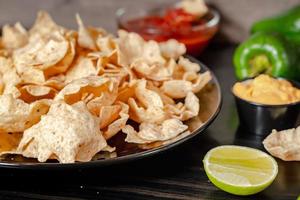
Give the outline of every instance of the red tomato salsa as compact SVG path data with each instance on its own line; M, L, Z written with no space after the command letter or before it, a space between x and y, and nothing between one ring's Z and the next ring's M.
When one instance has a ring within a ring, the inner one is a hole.
M131 32L135 32L141 35L144 39L149 40L155 40L159 42L165 41L171 38L177 39L180 42L184 43L187 48L187 53L193 55L198 55L207 45L218 29L217 24L213 26L207 26L207 22L212 18L210 13L201 18L193 15L186 12L180 8L171 8L166 10L163 15L149 15L136 18L128 20L123 23L119 24L120 28L124 29Z

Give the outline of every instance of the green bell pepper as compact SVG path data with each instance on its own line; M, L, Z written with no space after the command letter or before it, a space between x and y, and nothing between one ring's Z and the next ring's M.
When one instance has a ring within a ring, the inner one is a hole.
M251 33L262 32L276 32L280 33L286 37L289 40L295 44L295 45L300 46L300 5L299 5L279 15L269 18L261 20L253 24L251 29Z
M237 78L241 80L246 78L253 77L259 74L263 73L271 75L275 77L281 77L289 79L299 80L300 76L300 69L298 59L298 54L296 50L296 46L292 44L279 34L274 33L258 32L253 35L240 45L236 50L234 54L233 60L235 67L235 71Z

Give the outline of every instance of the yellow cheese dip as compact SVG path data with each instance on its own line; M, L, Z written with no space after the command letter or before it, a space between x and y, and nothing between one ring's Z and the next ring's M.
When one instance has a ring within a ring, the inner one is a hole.
M267 75L260 75L253 79L247 81L241 82L236 83L233 87L233 93L237 96L245 100L258 103L269 105L279 105L292 103L300 101L300 90L294 87L289 81L277 79L271 77Z

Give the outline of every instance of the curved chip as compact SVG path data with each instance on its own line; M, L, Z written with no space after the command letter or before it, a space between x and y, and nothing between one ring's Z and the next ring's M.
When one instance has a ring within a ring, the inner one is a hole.
M37 101L31 104L28 104L23 101L19 99L15 99L10 93L6 95L0 95L0 130L6 132L23 132L23 131L39 121L41 115L45 114L48 110L50 105L50 101L44 100Z
M112 35L107 35L109 36L99 37L97 38L96 43L97 46L100 51L105 53L107 55L111 54L114 50L115 52L116 46L116 42L114 40Z
M135 89L135 94L138 100L147 108L152 107L156 107L163 108L163 102L159 95L155 92L146 88L147 81L145 80L139 80Z
M147 64L152 64L157 62L160 63L164 63L166 62L164 58L162 57L158 43L154 41L150 41L146 42L143 38L136 33L133 32L129 33L123 30L119 30L118 33L119 37L117 41L119 58L119 64L122 66L129 66L135 61L138 59L143 59L149 63Z
M119 84L113 79L105 78L98 76L91 76L79 79L78 79L68 84L59 92L55 98L55 100L62 100L69 104L72 104L77 102L81 100L88 94L93 94L93 98L98 97L100 97L102 93L107 91L112 92L114 89Z
M137 85L135 89L135 97L137 98L138 102L133 98L128 98L128 103L130 107L130 118L137 122L141 123L142 122L147 122L160 123L164 120L166 116L163 110L163 102L160 96L155 92L146 88L147 81L145 80L141 80L137 82Z
M68 47L67 51L65 55L59 62L52 66L44 70L44 73L47 78L48 78L51 76L66 72L67 70L70 66L73 61L73 60L75 56L75 44L76 42L74 38L69 38L68 43Z
M271 134L263 141L263 144L266 149L269 153L275 157L277 157L285 161L300 161L300 127L295 128L281 131L279 131L273 130Z
M64 74L60 74L56 76L53 76L45 81L43 84L45 86L51 87L57 90L61 90L65 85L65 76Z
M175 118L181 120L181 121L185 121L194 117L198 115L200 108L199 100L197 96L192 92L189 92L186 97L185 100L185 104L183 104L180 102L175 105L170 104L166 105L165 109L168 114L169 114L171 118Z
M15 68L13 65L12 60L7 58L1 57L0 58L0 71L1 79L3 86L2 90L3 94L11 94L16 98L20 96L20 93L16 86L22 82L20 81L22 81Z
M163 109L164 108L158 107L156 107L152 106L146 109L141 106L139 106L135 100L136 99L130 98L128 100L128 105L130 106L130 110L129 115L130 113L130 119L131 119L139 123L145 122L158 123L162 123L166 118L166 114Z
M76 14L76 18L78 26L78 42L79 46L92 50L97 50L96 41L96 40L100 35L100 37L107 34L106 33L103 29L97 28L91 28L93 27L86 28L83 23L79 15L80 14Z
M45 39L54 32L56 32L58 31L62 33L64 32L64 28L56 24L48 13L44 11L39 11L35 22L33 26L30 30L29 32L31 37L35 37L37 35L40 37L45 38Z
M0 156L5 153L10 151L14 151L16 150L19 143L22 137L22 133L14 133L0 132L0 139L1 137L0 144Z
M123 132L127 134L125 141L131 143L135 143L142 144L154 142L159 141L165 141L171 139L175 137L187 130L188 126L183 124L180 120L176 119L169 119L164 121L161 125L159 125L152 123L141 123L139 127L139 131L137 133L130 125L126 125L122 130Z
M10 49L14 49L19 48L25 45L28 41L28 35L26 30L19 22L14 25L15 26L4 25L2 29L2 44L5 48Z
M125 127L126 124L129 117L128 113L129 109L129 106L126 104L118 101L116 105L121 107L121 109L116 117L113 121L111 117L112 122L103 130L103 135L107 141L109 139L118 133L121 129ZM105 112L102 113L104 114L100 113L100 123L101 121L101 116L105 116ZM108 115L110 114L106 112L107 116ZM113 118L115 117L114 115Z
M37 79L39 83L44 82L47 77L63 72L68 68L73 59L75 53L74 50L74 41L68 41L58 32L54 32L49 39L45 41L40 38L36 38L35 40L31 41L25 46L14 51L13 56L14 65L16 66L17 71L23 78L25 80L29 82L33 82L32 79L36 80ZM40 78L36 78L37 75Z
M160 81L168 80L172 78L173 70L172 68L165 67L163 64L159 63L155 63L151 65L148 64L145 60L139 59L132 63L130 67L140 75L140 77L144 77L151 80Z
M24 131L23 137L18 147L17 151L21 153L23 156L28 157L37 158L39 162L44 162L51 158L55 158L62 163L73 163L77 161L85 162L90 161L95 154L103 149L107 144L99 129L99 123L97 119L90 114L83 102L79 102L71 106L62 102L52 104L48 113L44 115L39 123Z
M30 103L40 99L53 99L57 93L57 92L58 91L53 88L45 86L33 85L27 85L20 87L19 90L21 94L19 98L26 102L26 103Z
M191 91L192 91L193 87L192 83L188 81L182 80L171 80L163 83L162 87L160 88L164 93L173 98L179 99L177 98L182 98L186 97L187 93Z
M172 58L176 60L181 56L185 54L186 52L186 48L184 44L183 43L179 43L177 40L173 39L170 39L164 42L160 42L159 45L162 55L167 58Z
M200 71L200 65L198 63L194 63L192 62L187 58L185 58L181 56L179 59L178 64L179 65L187 72L192 71L192 72L196 72L196 73Z
M94 76L98 74L93 62L90 58L83 57L79 57L74 64L70 68L67 72L66 75L66 82L68 83L74 80L89 76Z
M170 97L177 99L186 97L188 93L192 91L192 92L196 93L200 91L211 79L211 75L209 71L206 72L201 74L199 74L197 75L195 80L191 81L183 80L175 80L165 81L160 89L166 94Z
M206 5L204 0L184 0L180 2L179 6L186 12L193 15L198 17L200 18L205 15L208 11L208 9L207 5Z

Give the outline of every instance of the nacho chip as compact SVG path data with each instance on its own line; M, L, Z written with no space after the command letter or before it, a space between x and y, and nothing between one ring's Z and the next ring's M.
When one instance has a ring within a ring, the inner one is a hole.
M155 63L151 65L150 65L144 60L140 59L133 62L130 67L141 77L144 77L151 80L157 81L161 81L170 80L172 77L173 70L171 67L171 69L164 66L163 64L159 63Z
M66 30L63 27L59 26L56 24L48 13L44 11L39 11L35 22L33 26L30 30L29 33L32 38L36 36L46 39L54 32L58 32L62 33Z
M186 130L187 130L188 126L184 125L180 120L174 119L168 119L163 122L162 125L152 124L154 123L141 123L139 127L139 132L136 132L130 125L126 125L122 130L123 132L127 134L125 141L131 143L136 143L140 144L149 143L157 141L165 141L171 139L175 137Z
M184 44L183 43L179 43L177 40L173 39L170 39L164 42L160 42L159 44L160 50L163 56L167 58L171 58L177 60L178 58L186 53L186 48Z
M175 102L173 99L166 95L157 87L151 82L147 82L149 83L147 87L148 88L153 91L157 93L160 97L164 105L168 105L168 104L172 105L176 103Z
M120 101L126 103L127 103L129 98L131 98L135 96L135 89L136 85L133 85L131 86L127 84L122 87L120 88L119 89L116 101Z
M61 74L60 74L56 76L53 76L45 81L43 84L45 86L47 86L53 88L57 90L61 90L65 85L65 75Z
M165 81L160 89L167 95L170 97L177 99L186 97L188 93L192 91L192 92L196 93L200 91L211 79L211 77L210 72L205 72L205 73L197 75L195 80L191 81L183 80L175 80Z
M14 51L13 56L13 60L16 67L17 71L20 75L24 77L23 79L30 82L34 82L30 79L38 80L39 84L47 78L44 76L48 76L63 72L67 69L74 56L74 51L69 49L74 49L71 41L70 43L58 32L53 32L49 40L43 41L40 37L30 42L25 46ZM68 56L66 64L64 59L67 54ZM38 75L39 79L34 77ZM34 76L30 74L37 74ZM54 67L57 63L58 66ZM62 63L59 62L62 61Z
M188 93L188 92L192 91L193 87L192 83L188 81L180 80L171 80L163 83L162 87L160 88L164 93L172 98L177 98L175 99L181 98L185 98Z
M53 99L57 93L57 92L58 91L53 88L47 86L31 85L26 85L21 87L20 86L19 90L21 94L19 98L23 100L24 102L29 103L33 102L40 99Z
M2 29L2 46L8 49L14 49L19 48L25 45L28 41L28 35L26 29L18 22L13 26L5 25Z
M184 1L180 2L179 6L186 12L196 16L200 18L201 17L205 15L208 11L208 7L206 5L204 0L182 0Z
M107 35L109 36L99 37L97 38L96 43L97 46L99 50L107 55L111 54L112 52L116 50L116 42L114 40L112 35Z
M200 65L198 63L194 63L192 62L187 58L185 58L181 56L179 59L178 64L179 65L187 72L196 72L196 73L200 71Z
M72 104L77 102L81 100L86 94L86 93L95 95L93 96L96 97L100 97L102 93L106 92L110 92L114 91L118 84L114 79L105 78L98 76L91 76L79 79L78 79L66 85L58 94L55 98L55 100L62 100L69 104Z
M0 98L0 130L6 132L23 132L23 131L39 121L40 116L46 113L47 113L50 103L49 101L41 100L31 104L28 104L23 101L19 99L14 99L12 95L10 94L6 94L8 95L1 95Z
M186 97L185 100L185 104L183 104L180 102L175 105L170 104L166 105L165 109L168 114L169 114L171 118L175 118L181 120L181 121L185 121L194 117L198 115L200 108L199 100L197 96L192 92L189 92Z
M147 64L152 64L157 62L160 63L165 63L165 59L161 56L161 54L158 43L153 41L149 41L147 42L143 40L143 38L136 33L130 32L132 33L129 33L123 30L119 30L118 34L119 36L117 43L118 44L119 64L122 66L129 66L135 61L138 59L143 59L149 63Z
M68 83L74 80L89 76L94 75L94 76L97 75L97 71L92 60L89 58L83 57L79 57L71 68L67 71L66 76L66 82Z
M285 161L300 161L300 127L295 128L281 131L279 131L273 130L271 134L263 141L263 144L267 151L272 155Z
M70 66L73 61L73 60L75 56L75 44L76 42L74 38L70 38L68 41L68 49L65 55L62 60L61 60L53 66L46 69L44 71L45 76L48 78L51 76L66 72L67 70Z
M121 129L125 127L126 124L129 117L128 113L129 109L129 106L126 104L119 102L115 105L119 105L121 106L121 110L119 111L117 120L112 120L112 124L111 122L104 130L103 136L104 136L107 141L109 139L118 133ZM101 122L101 118L100 116L100 120ZM104 115L103 113L102 116ZM115 117L114 115L113 117Z
M146 80L140 80L137 84L136 88L135 89L135 97L137 98L138 102L133 98L128 98L128 103L130 107L130 118L137 122L141 123L142 122L147 122L160 123L166 118L165 114L163 110L163 102L159 95L155 92L146 88Z
M60 163L73 163L76 161L86 162L91 160L93 156L107 146L106 142L99 129L98 120L90 114L83 102L79 102L71 106L65 103L61 102L52 104L48 113L43 117L39 123L26 130L17 150L19 152L24 156L27 157L37 158L39 162L45 162L52 157L56 158Z
M15 151L22 137L22 133L14 133L8 132L10 133L4 132L0 132L0 139L1 137L0 144L0 155L6 152L11 151Z
M146 109L143 107L138 105L135 99L133 98L129 98L128 100L128 104L130 107L130 113L129 111L130 119L131 119L139 123L145 122L156 123L162 123L166 118L166 114L163 109L163 108L155 106L150 106L150 107Z
M16 70L13 65L12 60L7 58L1 57L0 58L0 70L1 80L3 85L2 90L3 94L11 94L16 98L20 96L20 92L18 90L16 86L21 83L21 79L19 75L17 74Z
M76 14L76 18L78 25L78 43L81 47L93 50L97 50L96 44L94 39L91 34L86 28L83 23L79 15L80 14Z
M156 107L163 108L163 103L159 95L155 92L146 88L147 81L145 80L140 80L137 84L136 88L135 89L135 94L137 98L142 104L143 105L147 108L152 107Z
M110 105L108 106L102 106L100 109L99 115L100 121L100 129L101 129L107 126L117 119L121 110L121 105Z

